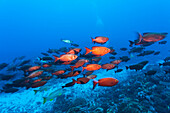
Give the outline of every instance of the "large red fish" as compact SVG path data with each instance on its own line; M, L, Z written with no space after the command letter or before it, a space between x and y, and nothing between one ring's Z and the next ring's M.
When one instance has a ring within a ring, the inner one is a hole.
M156 42L161 40L165 38L168 33L143 33L143 37L139 32L139 42L134 45L138 45L141 44L142 41L147 42Z
M78 56L73 54L63 54L65 55L61 55L60 58L53 55L55 58L55 62L59 60L65 62L67 62L75 60Z
M85 66L87 67L82 67L82 71L84 71L86 69L88 71L92 71L99 70L101 67L101 65L97 64L89 64L87 65Z
M92 40L92 42L97 43L103 44L107 42L109 39L108 37L98 36L99 37L95 37L95 39L91 38Z
M86 47L85 46L86 51L85 55L89 54L88 53L92 52L92 54L98 56L102 56L110 52L110 49L106 47L95 46L91 48L93 49L91 50Z
M98 86L105 86L110 87L116 85L119 81L117 79L113 78L104 78L100 79L97 81L94 80L93 83L93 90L98 83Z

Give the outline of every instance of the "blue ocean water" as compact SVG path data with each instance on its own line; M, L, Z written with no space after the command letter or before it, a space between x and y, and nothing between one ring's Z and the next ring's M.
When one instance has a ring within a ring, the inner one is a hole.
M79 45L83 52L85 52L85 47L91 48L93 46L98 46L113 47L118 54L117 58L122 56L126 56L130 57L130 53L122 51L119 49L125 46L128 50L132 49L129 46L129 40L133 40L138 39L137 32L141 33L150 32L156 32L160 33L165 32L170 33L170 6L170 0L0 0L0 63L6 63L11 64L15 57L26 56L26 59L35 59L41 56L41 52L46 52L49 48L56 49L63 47L71 47L71 45L63 42L62 43L61 39L66 39L70 40ZM157 42L152 45L145 48L145 50L149 50L160 51L160 55L153 55L138 57L134 54L130 61L120 64L125 71L125 67L146 60L151 64L155 64L162 63L164 58L170 55L170 44L169 33L165 39L162 39L168 42L165 44L160 44ZM109 40L106 44L102 45L98 44L92 44L91 37L95 37L97 36L105 36L109 38ZM145 112L161 112L158 110L156 111L149 108L145 111L141 106L140 112L144 111ZM107 63L110 61L107 54L106 58L102 58L101 63ZM102 70L95 74L106 74L108 73ZM167 106L170 106L170 103L166 103L164 107L165 107L167 112L168 112ZM6 74L11 74L11 72L6 72L3 70L1 71ZM89 110L86 109L88 113L94 110L89 108ZM91 96L92 100L95 100L95 95ZM152 105L155 109L159 109L154 106L154 101ZM69 82L70 79L66 81L65 80L64 84ZM45 95L41 94L41 99ZM121 111L126 113L129 111ZM88 106L83 106L84 109ZM104 107L97 105L104 109ZM22 112L29 112L27 110ZM3 84L7 84L4 81ZM72 87L70 90L74 90ZM0 104L4 104L1 101ZM35 108L33 112L36 112ZM106 110L102 111L106 113ZM108 88L103 88L106 90ZM122 112L118 110L117 112ZM19 74L22 76L22 73ZM6 82L10 83L11 81ZM169 73L167 76L169 77ZM158 96L154 98L158 98ZM101 91L100 89L97 90Z

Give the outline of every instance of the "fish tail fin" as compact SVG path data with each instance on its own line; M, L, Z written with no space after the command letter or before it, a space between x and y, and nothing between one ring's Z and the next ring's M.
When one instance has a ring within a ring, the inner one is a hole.
M130 67L126 66L126 70Z
M85 46L86 51L85 55L86 55L92 51L86 47Z
M82 73L84 71L86 67L82 67Z
M142 36L140 33L138 33L139 37L139 42L135 44L139 44L142 40L143 37Z
M74 84L78 82L74 79L72 79Z
M35 95L38 91L39 90L33 90L35 93Z
M70 66L73 72L74 69L74 66Z
M94 40L91 36L92 42L93 43L95 43L95 38Z
M54 63L55 62L59 60L60 59L56 56L54 55L53 56L55 59Z
M47 101L47 98L45 97L43 97L43 103L44 105Z
M93 80L93 89L94 89L98 82L99 81Z
M134 43L133 41L129 40L130 44L129 46L132 47Z

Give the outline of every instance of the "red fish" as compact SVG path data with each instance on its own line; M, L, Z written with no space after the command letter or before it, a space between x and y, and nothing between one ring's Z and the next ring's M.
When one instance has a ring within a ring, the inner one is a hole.
M81 59L74 65L76 66L70 66L73 72L74 68L78 68L82 66L89 61L85 59Z
M25 78L33 78L39 76L43 73L43 70L38 70L34 72L33 72L27 77Z
M27 70L25 71L33 71L37 70L41 68L41 66L35 66L31 67Z
M103 44L107 42L109 39L108 37L98 36L99 37L95 37L95 39L91 38L92 40L92 42L97 43Z
M54 75L60 75L65 73L65 70L59 70L53 73L51 74Z
M37 82L31 85L32 88L34 88L42 86L46 84L48 82L46 81L39 81L41 82Z
M37 79L32 82L33 83L34 83L38 82L42 80L42 78L38 79Z
M90 71L86 72L84 75L83 73L84 77L87 76L91 75L93 72L94 71Z
M96 75L90 75L88 76L87 77L87 78L92 79L96 78L98 76Z
M115 65L114 64L110 64L106 63L108 64L103 64L102 67L102 69L107 69L107 71L115 68Z
M92 52L92 54L98 56L102 56L110 52L110 49L106 47L95 46L91 48L93 49L91 50L86 47L85 46L86 51L85 55L89 54L88 53Z
M139 32L139 42L134 45L139 45L142 41L147 42L156 42L161 40L165 38L168 33L143 33L143 37Z
M99 62L101 59L101 57L95 57L97 58L93 58L92 61L94 61Z
M117 64L117 65L123 61L121 60L115 60L110 62L113 64Z
M64 76L64 78L76 76L80 74L82 72L80 71L72 71L66 75L62 75Z
M71 61L75 60L78 56L73 54L63 54L65 55L61 55L60 58L57 57L53 55L55 58L55 62L59 60L65 62Z
M46 68L52 66L48 64L43 64L42 67Z
M88 83L90 79L85 77L80 77L82 78L77 78L77 81L73 79L73 83L74 82L78 84L84 84Z
M98 86L105 86L110 87L116 85L119 81L117 79L113 78L104 78L100 79L97 81L94 80L93 83L93 90L98 83Z
M85 67L82 67L82 70L83 72L86 68L87 71L92 71L99 70L101 67L101 65L97 64L89 64Z

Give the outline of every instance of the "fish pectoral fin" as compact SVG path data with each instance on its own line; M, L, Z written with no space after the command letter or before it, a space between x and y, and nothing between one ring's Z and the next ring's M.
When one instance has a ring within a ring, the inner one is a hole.
M43 102L44 105L47 101L47 98L43 97L44 101Z

